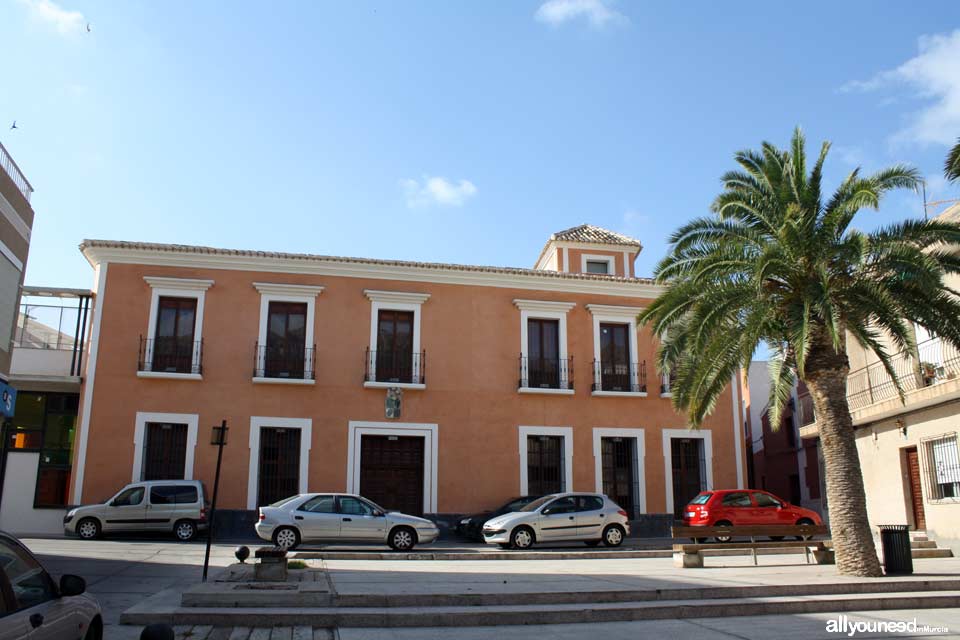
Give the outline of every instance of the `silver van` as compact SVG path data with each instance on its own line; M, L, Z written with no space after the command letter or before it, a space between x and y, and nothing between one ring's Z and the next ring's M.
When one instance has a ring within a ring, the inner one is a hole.
M104 534L119 532L172 532L179 541L189 541L207 526L205 492L201 482L190 480L164 480L133 483L126 486L104 503L73 508L64 517L64 530L67 535L76 535L83 539L94 539Z

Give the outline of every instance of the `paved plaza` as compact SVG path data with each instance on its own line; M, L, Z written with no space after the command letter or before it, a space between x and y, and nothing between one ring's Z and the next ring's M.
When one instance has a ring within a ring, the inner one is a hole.
M802 554L761 556L757 567L747 555L710 558L706 569L676 570L669 558L586 560L472 560L452 561L408 560L308 560L309 566L325 569L335 592L340 595L495 594L660 589L858 582L863 580L837 576L834 566L806 565ZM826 632L826 623L838 614L813 614L535 626L455 628L339 628L334 636L329 630L304 627L267 629L192 627L178 628L179 637L195 640L305 638L355 640L457 638L578 638L599 634L612 639L661 635L678 638L817 638L840 637ZM52 574L75 573L87 578L89 591L99 599L104 611L106 640L138 638L140 628L117 625L121 612L166 589L184 589L200 580L204 545L132 540L83 541L72 539L25 539ZM950 634L934 633L929 637L960 637L960 613L952 610L926 609L917 611L889 611L846 614L853 620L917 620L919 624L952 629ZM915 560L916 573L909 580L960 580L960 559ZM214 545L211 558L212 576L234 562L232 545ZM855 637L905 637L901 635L859 634ZM876 581L908 579L892 577Z

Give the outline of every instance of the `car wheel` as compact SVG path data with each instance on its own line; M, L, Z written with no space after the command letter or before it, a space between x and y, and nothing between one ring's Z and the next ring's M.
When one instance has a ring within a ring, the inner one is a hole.
M275 532L273 536L273 542L279 549L290 550L296 548L300 543L300 535L297 530L291 527L280 527Z
M397 527L391 531L388 541L390 547L396 551L408 551L412 549L416 543L416 534L410 527Z
M191 520L180 520L174 526L174 533L179 542L187 542L193 539L197 533L197 527Z
M519 550L529 549L535 541L534 533L529 527L521 526L513 530L511 534L511 548Z
M90 623L88 630L84 637L84 640L102 640L103 636L103 628L102 621L99 617L95 617Z
M731 541L732 537L730 536L715 536L715 540L720 543L727 543ZM715 522L714 526L732 526L732 523L728 521L720 521L716 523Z
M85 518L77 524L76 531L79 537L86 540L92 540L98 538L101 533L101 526L98 520L94 518Z
M815 525L809 518L802 518L796 522L796 525ZM796 540L808 540L812 539L812 536L796 536Z
M603 541L606 547L617 547L621 545L625 537L625 530L619 525L610 525L603 531Z
M587 540L589 541L585 541L585 544L590 547L596 547L600 544L601 540Z

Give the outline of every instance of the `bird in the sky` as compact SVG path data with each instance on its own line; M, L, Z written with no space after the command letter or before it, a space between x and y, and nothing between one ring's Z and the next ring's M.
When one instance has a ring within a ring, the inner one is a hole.
M16 129L18 128L16 122L16 120L14 120L10 128L11 130Z
M92 31L91 27L89 23L87 23L86 28L86 30L88 33Z

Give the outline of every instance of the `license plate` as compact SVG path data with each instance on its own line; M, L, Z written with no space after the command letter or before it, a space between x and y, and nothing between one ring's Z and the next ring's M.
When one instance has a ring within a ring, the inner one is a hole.
M695 512L689 511L687 512L686 513L686 517L691 518L695 517Z

